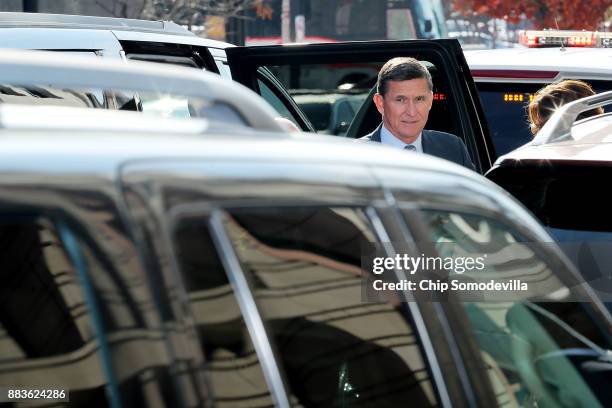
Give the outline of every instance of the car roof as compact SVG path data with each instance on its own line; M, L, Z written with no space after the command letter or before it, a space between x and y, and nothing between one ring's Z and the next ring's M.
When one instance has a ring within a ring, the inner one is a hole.
M52 126L40 126L34 123L0 129L0 188L32 188L32 203L37 203L36 192L42 186L53 189L63 189L68 186L106 191L116 185L118 176L128 169L136 169L138 180L164 183L172 187L178 183L189 188L201 189L207 180L233 180L246 183L288 182L296 188L277 190L265 188L258 194L299 197L308 200L327 199L325 189L304 190L304 185L328 186L342 192L342 198L361 203L369 194L357 193L355 189L375 189L375 196L384 201L381 189L409 190L413 200L428 202L426 197L447 204L451 199L455 208L470 208L512 215L513 220L518 213L531 231L546 240L547 235L516 201L511 199L501 188L477 173L451 162L429 155L412 153L380 144L316 134L272 132L239 127L219 127L201 120L184 119L183 122L197 122L193 125L171 126L180 121L169 121L161 131L151 132L149 128L157 123L145 115L134 112L99 111L105 118L92 118L93 124L75 125L73 118L87 110L80 108L55 108L57 119ZM10 106L0 104L0 120L12 111ZM40 107L25 106L20 109L36 112ZM102 120L113 124L96 126ZM228 191L236 189L236 183L230 185Z
M155 21L121 18L89 16L56 14L38 13L0 12L0 27L5 28L32 27L62 28L83 29L100 29L111 30L116 29L124 31L135 31L188 36L196 36L194 34L174 22L166 21Z
M514 71L535 71L552 72L546 80L555 81L565 78L600 79L612 79L612 72L609 68L612 64L612 48L593 48L567 47L563 48L515 48L469 51L465 52L466 59L470 68L476 79L485 80L487 77L486 72L477 72L490 70L497 71L509 70ZM543 78L530 78L541 82ZM496 77L497 81L504 78ZM527 74L524 79L529 79Z
M8 105L0 105L0 121L15 110L34 111L47 109L56 113L57 121L47 127L36 122L0 127L0 173L24 172L39 175L42 180L59 171L77 174L89 174L101 171L114 171L127 161L157 160L161 158L208 160L224 160L246 163L259 163L281 162L290 163L371 166L402 168L408 175L415 171L454 175L461 179L476 179L487 182L483 177L456 164L430 156L413 154L407 161L407 152L382 145L308 133L292 133L261 131L238 127L222 129L202 120L181 119L173 120L156 120L137 112L96 111L90 109L84 120L75 122L72 118L88 110L81 108L12 107ZM90 123L94 120L103 120L112 124L96 126ZM167 121L163 128L151 133L150 128ZM63 127L61 121L67 122Z
M50 35L52 31L56 32L68 30L81 30L84 36L88 32L96 32L105 31L112 32L117 39L131 41L154 41L195 45L224 49L234 45L228 43L199 37L185 28L173 22L107 17L38 13L0 12L0 28L18 30L29 29L35 36ZM88 43L91 39L85 42L81 39L68 36L62 33L56 40L62 45L73 47L77 45L76 49L98 48L99 43L95 44ZM23 33L11 32L11 38L3 38L4 47L14 48L31 47L27 37L23 37ZM50 47L47 42L45 48Z
M397 166L409 169L457 174L472 173L450 162L423 155L415 155L407 160L404 151L383 146L334 137L321 136L314 134L287 134L279 132L262 132L234 129L231 137L225 132L203 132L182 128L174 131L170 129L152 134L146 129L142 132L137 124L127 122L143 121L143 129L149 119L144 115L130 113L130 119L124 112L108 112L106 116L111 117L117 122L114 129L93 132L86 128L80 129L76 127L65 129L58 126L51 129L42 129L36 126L15 128L0 128L0 171L10 168L26 169L39 166L36 157L46 157L47 164L59 159L64 160L68 157L88 157L97 162L115 166L127 160L167 157L203 159L253 160L262 162L275 161L376 165L388 166L398 161ZM67 112L71 110L76 112L79 108L63 108ZM32 157L32 163L23 160L24 157ZM88 168L87 163L83 163L83 170ZM125 121L125 127L121 127L120 121Z
M17 188L22 192L31 186L33 202L37 202L36 193L43 186L50 189L83 188L106 191L116 185L118 176L132 170L137 180L202 190L207 181L219 186L227 185L228 191L240 192L237 182L250 184L286 181L296 188L277 190L266 187L258 193L262 196L299 197L307 201L343 199L356 204L368 198L368 193L358 193L356 189L375 189L370 199L384 200L381 190L409 190L413 200L426 203L433 201L445 206L452 200L453 208L474 209L512 215L512 219L522 219L524 226L544 240L548 239L543 229L527 215L526 211L501 188L477 173L451 162L429 155L412 153L379 144L308 133L292 134L236 129L222 131L212 128L198 134L172 130L156 133L144 132L132 124L132 129L123 131L64 129L0 129L0 188ZM304 185L323 186L343 192L341 196L327 196L326 190L304 189ZM135 114L130 121L147 121L146 117ZM224 185L223 179L235 181ZM76 108L63 108L67 110L83 110Z

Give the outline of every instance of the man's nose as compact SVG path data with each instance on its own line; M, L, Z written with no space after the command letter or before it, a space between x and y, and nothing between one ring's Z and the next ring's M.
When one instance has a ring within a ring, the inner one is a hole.
M408 115L413 116L417 115L416 114L416 106L415 102L410 100L410 101L407 102L405 111Z

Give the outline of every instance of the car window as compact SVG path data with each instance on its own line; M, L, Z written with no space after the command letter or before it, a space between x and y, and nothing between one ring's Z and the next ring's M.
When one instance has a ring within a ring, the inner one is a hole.
M189 99L184 97L156 96L148 96L146 97L140 96L141 105L143 112L157 116L181 118L188 118L192 116L189 107ZM201 69L194 57L182 55L167 55L142 52L138 53L131 53L125 53L128 60L152 62Z
M330 406L403 406L409 401L416 406L435 406L436 399L425 360L419 348L419 342L406 308L396 301L369 303L362 301L360 258L362 245L376 240L363 209L338 207L306 208L293 208L241 209L231 210L225 224L229 236L243 269L247 274L285 375L292 401L297 405L307 407Z
M599 386L606 375L594 373L587 367L605 356L610 348L610 338L601 330L605 322L596 321L588 303L539 301L532 300L546 292L559 294L571 292L555 274L556 270L546 258L525 242L524 237L512 228L498 221L479 215L432 210L424 210L423 215L429 234L440 255L455 257L478 256L486 258L486 271L465 272L463 278L479 282L504 279L519 279L530 284L526 290L514 290L512 298L499 301L492 299L462 303L500 405L529 407L536 406L604 406L612 394Z
M352 104L348 101L343 101L338 104L337 117L336 123L337 123L336 128L332 129L332 133L339 135L344 135L348 129L350 123L355 115L356 111L352 106L359 105L359 102L355 104Z
M190 309L206 361L205 369L213 390L212 398L216 407L248 406L273 406L273 401L262 371L260 363L231 285L217 253L206 223L201 219L185 219L178 225L174 237L176 254L183 281L187 294Z
M320 133L337 135L345 133L356 112L352 112L346 115L346 110L341 118L337 113L341 106L348 97L360 104L365 100L371 87L375 81L378 71L382 64L377 63L369 64L342 64L338 66L331 64L276 65L267 67L275 75L315 127L316 131ZM349 121L344 126L340 123Z
M94 327L92 323L91 309L87 307L85 294L79 284L79 277L53 224L46 218L36 218L14 223L3 218L0 228L2 284L0 288L2 303L0 310L0 386L30 388L35 384L55 385L69 389L69 400L83 406L85 401L96 401L102 404L108 404L105 388L108 383L99 363L101 357L99 349L92 348L96 342Z
M510 83L499 83L477 82L477 86L492 140L493 140L498 156L509 152L532 140L533 136L529 128L528 112L527 108L533 96L538 90L547 85L546 83L532 83L528 84ZM597 93L612 90L612 81L587 81ZM612 108L608 106L607 112Z
M526 163L516 166L496 169L491 176L492 180L502 186L527 207L539 220L559 243L561 248L580 271L585 280L596 290L603 290L602 298L608 302L608 308L612 308L607 282L612 278L612 219L608 216L612 203L610 196L601 193L601 189L612 176L612 170L606 166L601 166L597 163L548 163L544 166Z
M23 86L7 84L0 84L0 103L6 103L26 105L68 106L73 107L98 108L109 108L109 100L102 90L84 89L61 89L53 87L41 85Z
M265 81L258 77L257 81L261 96L278 112L280 116L290 120L297 126L300 122L294 115L285 105L281 99L275 94Z
M324 133L329 133L332 120L332 107L331 103L321 102L301 102L299 97L294 98L304 113L306 114L317 131Z
M181 66L201 69L198 64L193 57L185 56L177 56L167 55L139 53L129 53L125 55L129 60L142 61L176 65Z
M47 217L8 217L4 216L0 225L0 253L2 281L0 288L0 387L31 389L37 386L53 389L64 388L71 405L87 407L120 404L135 406L150 404L174 405L181 399L175 391L170 368L172 360L165 343L159 321L151 307L154 303L147 290L140 271L132 264L132 277L119 273L98 257L99 253L81 242L85 242L64 225L60 226ZM128 245L114 255L126 262L130 260ZM105 232L107 237L119 237L109 223Z

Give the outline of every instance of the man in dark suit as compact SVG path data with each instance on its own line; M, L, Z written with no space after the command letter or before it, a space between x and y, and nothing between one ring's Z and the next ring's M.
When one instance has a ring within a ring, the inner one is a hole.
M389 60L380 70L377 83L377 92L374 96L374 102L382 117L382 123L371 133L361 138L360 140L376 142L412 151L430 154L456 163L475 170L465 145L461 139L454 135L443 132L424 129L433 100L433 85L431 76L427 68L414 58L401 57Z

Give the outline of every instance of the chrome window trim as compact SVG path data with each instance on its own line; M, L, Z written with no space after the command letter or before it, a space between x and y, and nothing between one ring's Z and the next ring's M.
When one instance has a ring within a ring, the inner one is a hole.
M432 302L439 318L438 320L444 333L444 336L453 360L460 374L459 379L466 398L470 406L478 406L478 399L474 388L469 378L465 362L457 341L456 337L451 329L447 315L439 302ZM399 221L399 223L405 227L406 232L408 232L407 239L411 239L413 244L417 245L410 231L408 226L409 222L401 211L403 210L411 215L420 217L419 212L429 207L423 204L405 203L400 204L395 201L395 197L393 197L395 205L393 208ZM474 206L471 211L475 213L479 207ZM393 194L390 190L388 195L393 196ZM453 205L448 205L447 208L453 208Z
M103 52L106 58L118 59L121 46L116 37L109 31L102 30L84 29L76 30L65 28L21 27L10 28L4 27L0 27L0 48L22 49L24 50L85 51L97 50Z
M438 393L441 405L445 407L453 407L436 354L417 302L411 301L406 302L416 326L415 328L426 355ZM368 206L366 213L370 219L374 231L381 243L391 243L390 238L375 208ZM389 249L385 246L385 250L390 257L395 256L395 250L392 248L393 253L388 253ZM397 270L395 270L397 279L402 279ZM406 239L408 240L411 236L407 234ZM406 298L404 292L402 297ZM413 241L408 243L414 243Z
M227 272L228 278L233 288L239 306L252 339L254 348L261 363L263 373L276 406L281 407L290 407L289 400L284 385L262 318L257 309L256 303L231 242L226 232L222 219L224 215L221 210L213 210L209 219L209 224L213 241L220 255L221 261Z
M457 369L460 372L459 379L465 392L466 398L469 402L469 406L475 407L479 405L473 388L468 375L464 360L454 335L450 327L447 316L439 302L432 302L440 318L439 319L442 329L447 340L448 347L451 353L454 362L456 363Z

